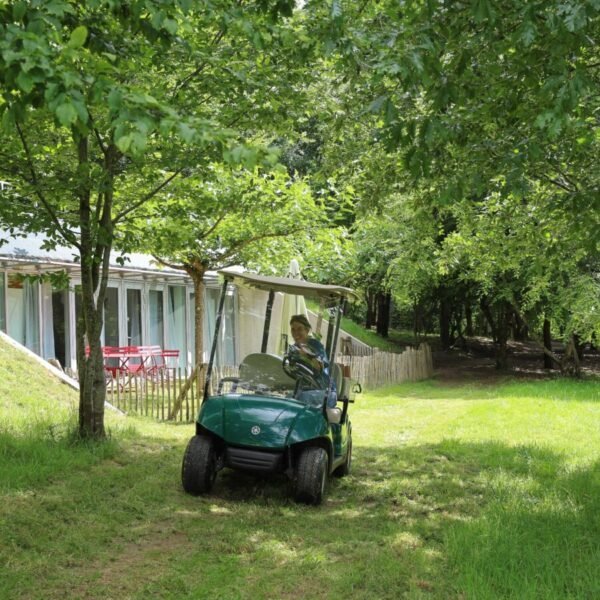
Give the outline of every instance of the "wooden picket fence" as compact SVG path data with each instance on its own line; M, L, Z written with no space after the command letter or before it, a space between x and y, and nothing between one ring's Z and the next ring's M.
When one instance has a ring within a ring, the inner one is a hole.
M152 377L141 375L124 376L107 380L107 401L114 407L124 412L153 417L162 421L167 421L177 405L178 407L174 420L184 422L193 422L197 415L203 395L202 385L198 377L194 377L191 382L187 381L192 373L191 369L181 368L166 368ZM213 371L213 381L218 382L221 377L237 376L238 371L237 367L224 366ZM190 387L182 397L182 392L187 383Z
M364 390L371 390L385 385L410 381L416 381L429 378L433 375L433 366L431 348L426 344L422 344L417 348L408 348L402 353L377 352L369 356L349 356L339 355L336 361L349 366L352 379L358 381Z
M153 417L161 421L167 421L177 405L174 420L182 422L193 422L198 414L203 392L198 378L194 377L186 393L182 397L181 393L192 372L188 369L178 368L168 368L153 377L145 376L133 376L109 380L107 384L107 401L116 408L125 412ZM433 373L431 349L427 344L421 344L418 349L408 348L401 354L379 352L365 356L338 355L335 361L349 367L352 379L360 383L364 390L371 390L384 385L409 381L415 381L431 377ZM213 370L212 381L215 386L222 377L232 377L238 374L238 367L224 366Z

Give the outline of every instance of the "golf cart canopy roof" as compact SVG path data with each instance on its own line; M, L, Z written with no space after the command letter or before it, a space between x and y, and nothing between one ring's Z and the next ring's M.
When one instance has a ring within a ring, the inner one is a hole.
M324 285L287 277L282 277L264 276L246 272L242 272L226 269L217 272L223 277L236 285L254 288L265 291L272 291L281 292L286 294L299 295L312 298L333 300L341 298L346 298L351 301L355 301L359 299L358 295L351 289L346 287L331 285Z

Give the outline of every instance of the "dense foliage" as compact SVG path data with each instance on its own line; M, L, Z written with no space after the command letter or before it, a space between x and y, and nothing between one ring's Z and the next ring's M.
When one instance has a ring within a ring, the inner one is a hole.
M576 346L583 341L596 341L600 333L600 181L595 166L599 160L598 101L600 58L596 44L600 31L598 2L541 1L492 3L487 0L465 3L440 1L357 3L340 11L341 30L338 90L349 90L351 100L339 104L347 118L338 120L337 134L325 154L328 167L354 187L363 221L355 229L361 247L356 256L357 281L377 281L381 292L392 291L398 303L423 313L437 312L443 345L450 346L477 311L498 344L500 366L505 363L506 340L510 334L541 334L543 320L552 320L554 333Z

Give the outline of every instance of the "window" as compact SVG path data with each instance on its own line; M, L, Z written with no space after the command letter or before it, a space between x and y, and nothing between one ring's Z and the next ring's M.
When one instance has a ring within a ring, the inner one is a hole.
M137 289L126 289L127 303L127 331L128 345L137 346L142 344L142 329L141 325L142 321L141 310L141 290Z
M235 353L235 308L234 295L232 291L228 290L223 309L223 313L215 361L217 365L235 365L237 361ZM220 289L207 287L205 293L205 322L203 346L205 361L209 359L216 321L220 295Z
M180 357L179 366L185 365L187 353L186 340L186 288L181 286L168 286L168 293L167 318L167 341L168 349L176 349L180 351Z
M149 290L149 344L164 347L164 318L163 295L163 291L157 290Z
M39 284L30 282L16 275L9 275L6 300L7 316L7 332L11 337L37 354L41 354L40 341L39 308Z

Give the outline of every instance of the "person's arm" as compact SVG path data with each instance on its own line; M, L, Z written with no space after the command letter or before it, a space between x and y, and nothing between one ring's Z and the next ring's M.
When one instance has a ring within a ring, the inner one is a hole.
M310 359L312 366L320 372L326 367L327 363L326 355L325 350L321 342L314 338L310 338L309 341L308 346L310 350L310 356L307 352L307 355Z

